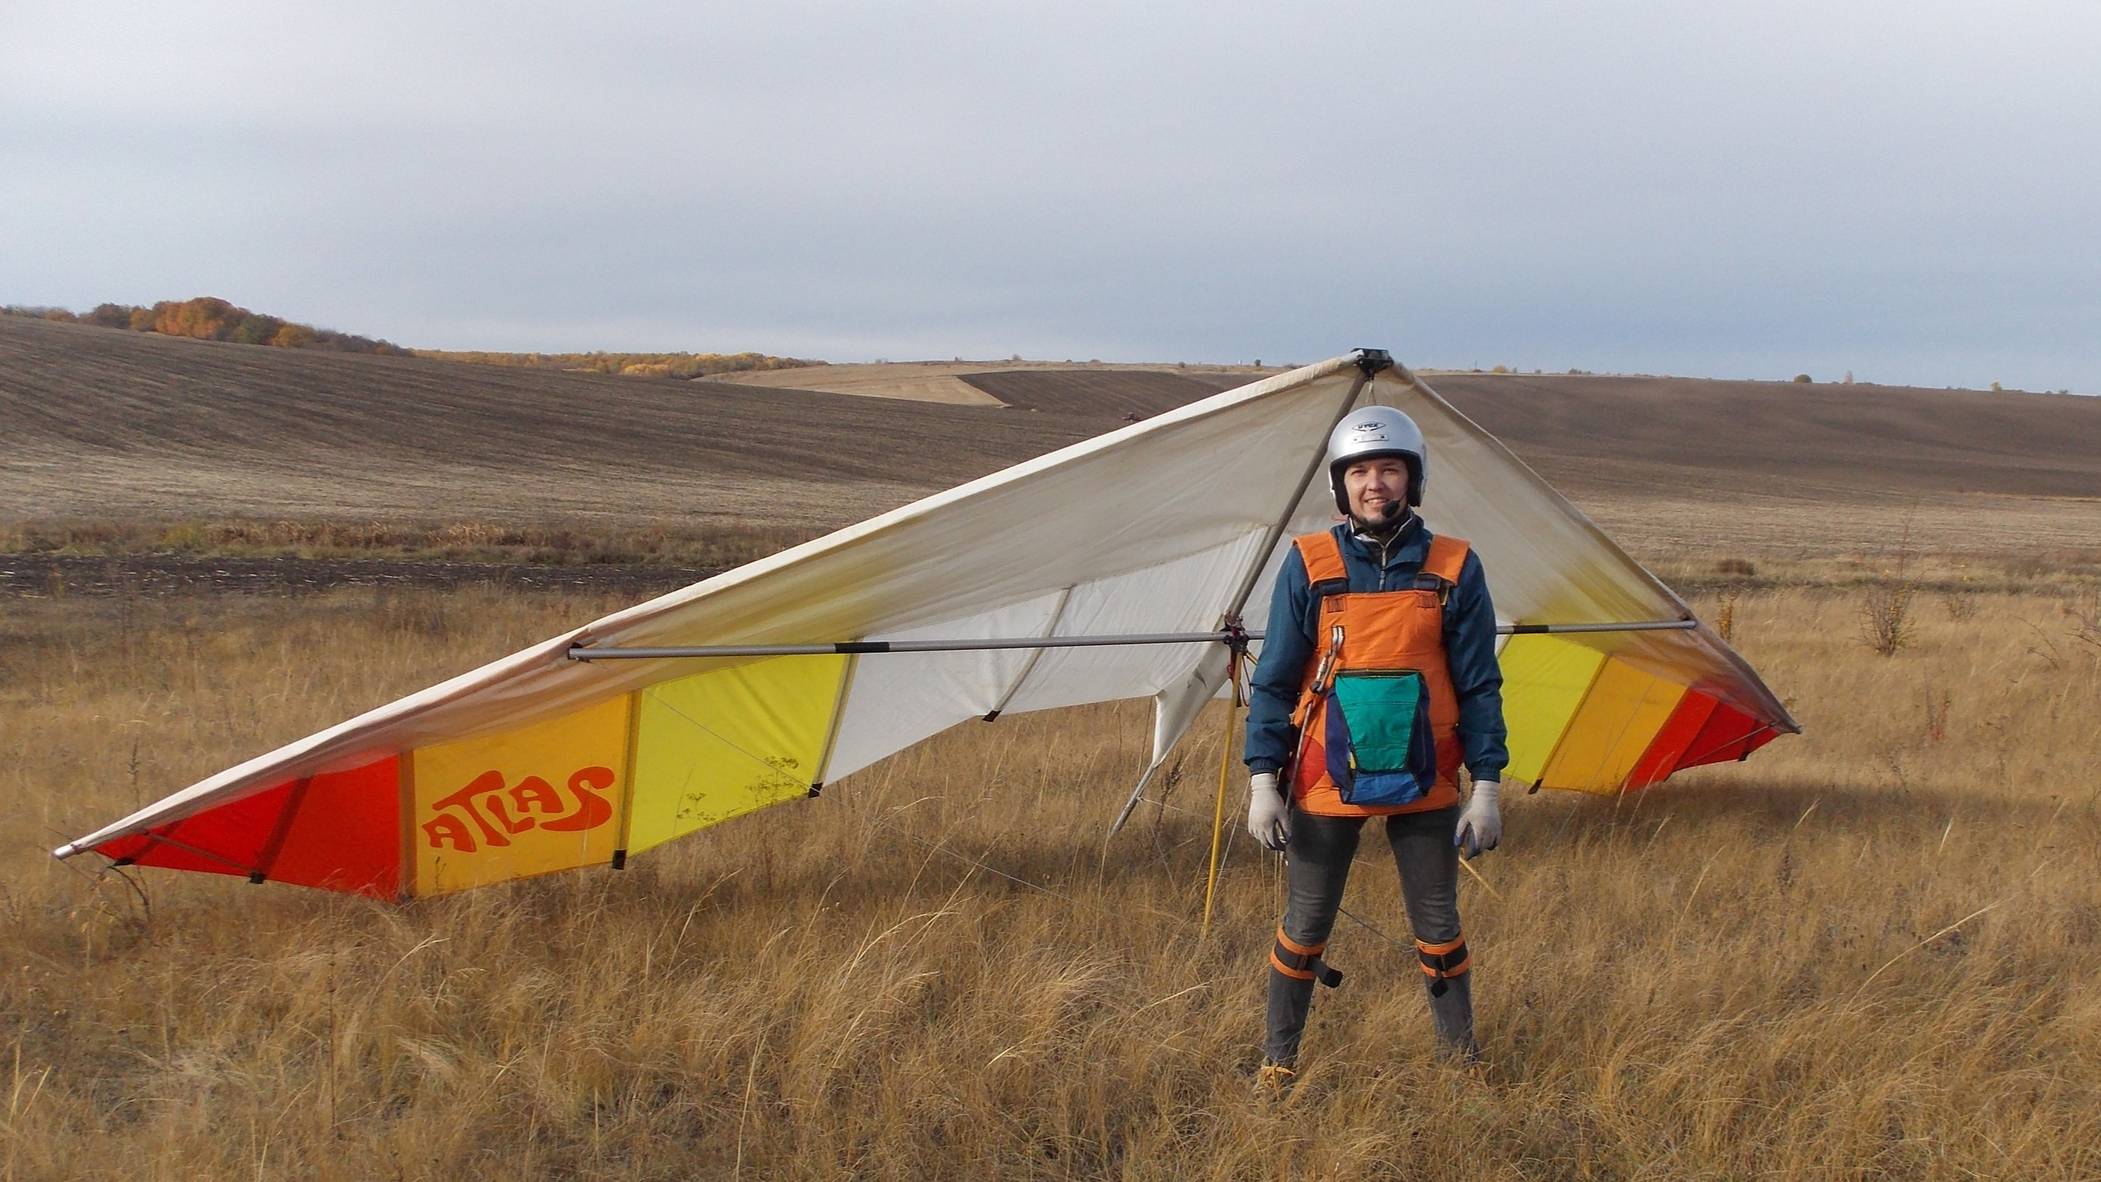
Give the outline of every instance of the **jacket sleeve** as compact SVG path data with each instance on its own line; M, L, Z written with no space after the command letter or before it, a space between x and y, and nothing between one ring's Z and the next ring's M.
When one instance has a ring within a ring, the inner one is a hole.
M1251 772L1278 771L1293 756L1299 736L1290 719L1314 645L1305 625L1310 595L1305 567L1295 545L1284 556L1271 597L1270 612L1260 654L1249 690L1249 706L1244 761Z
M1443 626L1448 667L1458 702L1458 729L1465 765L1476 780L1499 780L1509 761L1501 694L1502 678L1496 653L1495 616L1479 556L1469 551L1446 609Z

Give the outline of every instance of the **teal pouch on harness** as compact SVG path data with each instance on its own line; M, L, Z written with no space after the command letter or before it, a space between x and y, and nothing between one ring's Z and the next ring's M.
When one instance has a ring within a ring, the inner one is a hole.
M1407 804L1427 794L1436 779L1436 757L1426 685L1416 670L1342 671L1327 694L1323 740L1328 774L1344 804L1369 807Z

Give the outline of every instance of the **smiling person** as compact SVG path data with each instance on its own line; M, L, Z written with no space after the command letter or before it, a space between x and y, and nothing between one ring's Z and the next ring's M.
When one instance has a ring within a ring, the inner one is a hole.
M1341 980L1322 960L1361 834L1369 818L1380 817L1395 860L1424 976L1439 1057L1471 1061L1478 1057L1472 1018L1468 952L1457 909L1458 858L1494 848L1500 836L1498 784L1507 759L1493 610L1480 560L1463 539L1432 535L1416 512L1427 484L1428 452L1417 424L1396 409L1369 406L1349 414L1333 429L1327 455L1331 487L1344 522L1296 539L1278 574L1264 646L1252 683L1245 760L1252 776L1248 828L1258 842L1287 854L1287 900L1270 959L1262 1085L1279 1090L1292 1082L1314 985ZM1472 793L1462 809L1458 773L1465 765Z

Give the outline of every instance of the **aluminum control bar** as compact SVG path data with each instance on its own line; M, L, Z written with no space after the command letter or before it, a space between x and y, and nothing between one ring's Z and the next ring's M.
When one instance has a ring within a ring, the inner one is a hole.
M569 658L584 661L629 659L728 658L798 655L831 655L1068 648L1211 643L1228 643L1236 639L1262 640L1263 632L1208 631L1204 632L1132 634L1097 636L939 639L931 640L861 641L800 644L634 647L603 646L573 646L568 652ZM1500 635L1603 633L1695 629L1695 619L1555 624L1502 624L1495 629Z

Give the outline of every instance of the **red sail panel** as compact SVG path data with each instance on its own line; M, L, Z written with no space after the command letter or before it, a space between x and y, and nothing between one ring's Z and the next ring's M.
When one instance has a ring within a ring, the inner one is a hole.
M1679 762L1707 724L1718 704L1714 698L1697 690L1687 692L1630 772L1626 785L1627 790L1635 791L1662 781L1680 766Z
M141 834L114 839L95 848L106 856L142 865L253 877L385 897L397 894L400 858L398 759L389 756L357 768L284 783Z
M1775 732L1770 726L1726 704L1718 702L1712 714L1678 761L1675 770L1706 764L1740 759L1772 737Z
M254 870L261 850L298 781L287 781L255 794L155 828L145 833L116 838L94 848L119 862L212 873L247 875Z
M400 863L402 851L398 757L390 756L348 771L312 777L302 801L288 820L281 843L265 872L269 880L392 899L400 893Z

